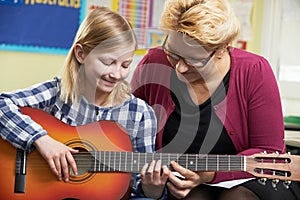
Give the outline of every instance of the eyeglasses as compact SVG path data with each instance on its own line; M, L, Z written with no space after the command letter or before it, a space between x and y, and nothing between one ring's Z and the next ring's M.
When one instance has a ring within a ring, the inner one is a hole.
M187 59L181 56L170 51L165 47L168 36L169 35L167 35L163 43L162 48L166 54L167 56L167 58L172 65L173 67L177 65L180 60L184 60L182 61L187 65L192 67L199 68L204 67L214 55L216 51L213 51L207 58L197 59Z

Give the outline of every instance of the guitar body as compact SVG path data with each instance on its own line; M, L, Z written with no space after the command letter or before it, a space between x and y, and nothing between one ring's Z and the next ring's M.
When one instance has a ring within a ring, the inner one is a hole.
M49 166L36 149L27 155L27 160L25 193L14 193L14 189L16 172L16 154L17 150L10 144L6 141L0 139L0 168L2 172L0 179L0 199L19 200L38 200L43 199L47 200L70 199L86 199L90 200L97 199L121 199L126 193L129 187L131 173L111 172L92 173L85 171L79 172L78 176L72 176L69 182L58 181L56 176L50 170ZM132 145L129 136L124 129L115 122L107 121L101 121L77 127L67 125L48 114L40 110L29 108L22 108L23 113L28 115L47 130L50 136L66 145L81 151L124 151L132 152Z

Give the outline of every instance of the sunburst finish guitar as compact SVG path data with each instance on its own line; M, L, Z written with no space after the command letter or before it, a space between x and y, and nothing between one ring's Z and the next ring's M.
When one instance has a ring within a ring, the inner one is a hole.
M292 181L300 181L300 156L281 154L257 154L250 156L222 155L190 154L156 153L140 153L132 152L132 147L130 138L125 129L116 123L111 121L101 121L77 127L67 125L48 114L40 110L29 108L22 108L22 112L28 115L47 130L50 136L59 141L73 148L80 150L78 154L73 154L80 174L71 177L68 183L58 180L50 170L46 162L36 150L28 154L16 149L10 144L0 138L0 168L2 172L0 179L0 199L17 200L27 200L43 199L48 200L71 199L84 199L88 200L99 199L109 200L125 198L130 184L130 173L139 173L144 164L159 159L168 166L171 161L175 161L187 168L196 171L242 171L247 172L256 177L280 180L287 182Z

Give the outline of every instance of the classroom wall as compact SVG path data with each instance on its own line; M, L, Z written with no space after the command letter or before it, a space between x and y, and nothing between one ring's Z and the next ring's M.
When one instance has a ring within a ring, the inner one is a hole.
M65 56L63 55L40 54L36 53L15 52L5 51L0 51L0 92L9 91L26 87L31 85L45 80L50 79L59 74L64 61Z
M253 7L251 17L250 19L252 27L252 35L251 39L247 42L247 50L252 52L255 53L260 54L261 52L261 42L262 34L261 36L262 30L262 29L264 6L265 5L264 0L253 0Z
M31 85L45 80L50 79L60 74L63 63L66 55L59 55L39 53L14 52L10 51L0 51L0 92L9 91L26 87ZM260 53L261 33L261 24L263 12L263 8L264 0L254 0L253 14L251 19L252 23L252 30L253 32L251 40L247 44L247 48L248 50L256 53ZM137 54L134 59L134 63L132 65L132 71L142 56ZM87 4L95 3L95 0L87 0ZM131 71L129 78L130 79L132 73ZM109 1L103 1L107 3Z

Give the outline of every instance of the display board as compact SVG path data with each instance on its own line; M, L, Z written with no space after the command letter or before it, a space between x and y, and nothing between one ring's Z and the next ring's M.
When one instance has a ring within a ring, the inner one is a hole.
M0 0L0 50L22 51L43 53L66 54L71 46L77 30L85 15L85 0L5 0Z

